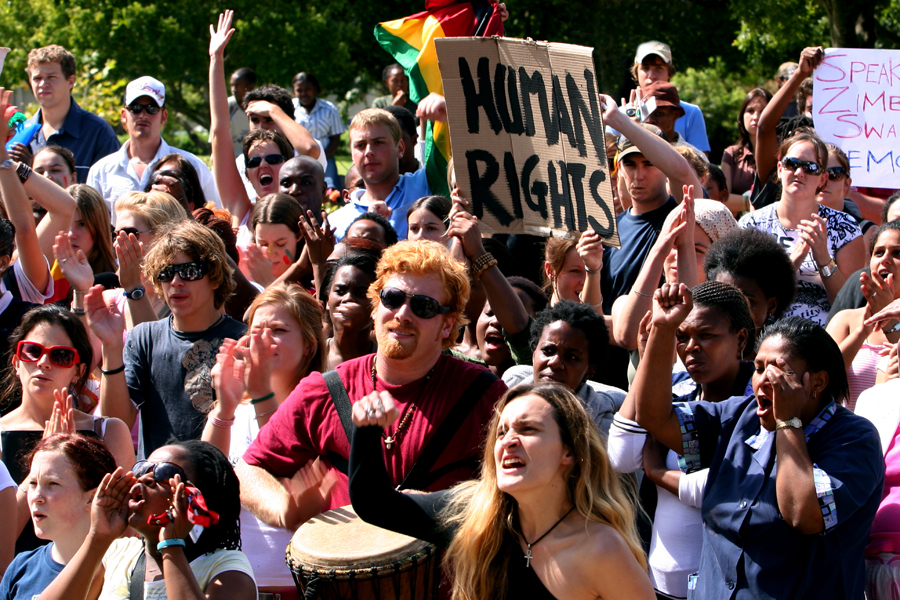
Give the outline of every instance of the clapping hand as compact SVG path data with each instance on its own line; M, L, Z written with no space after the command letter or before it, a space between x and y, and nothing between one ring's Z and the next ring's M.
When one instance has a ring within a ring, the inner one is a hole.
M131 471L125 471L122 467L118 467L113 473L105 475L98 487L92 503L90 536L108 545L121 536L126 531L128 515L128 501L130 497L130 491L136 481Z
M67 433L71 434L76 432L73 407L74 399L72 395L65 388L61 390L54 390L54 397L55 399L50 419L45 424L43 438L47 438L60 433Z
M74 290L85 293L94 283L94 273L83 250L79 249L75 251L72 246L69 233L60 231L56 236L53 248L55 258L63 274L69 282Z

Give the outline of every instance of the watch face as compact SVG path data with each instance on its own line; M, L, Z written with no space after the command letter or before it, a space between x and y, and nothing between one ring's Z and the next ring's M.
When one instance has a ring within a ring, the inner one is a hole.
M144 290L140 288L136 288L136 289L127 294L127 297L133 300L140 300L144 295Z

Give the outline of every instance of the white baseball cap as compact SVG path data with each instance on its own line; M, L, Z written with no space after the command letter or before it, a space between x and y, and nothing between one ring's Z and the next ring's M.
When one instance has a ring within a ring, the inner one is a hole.
M670 65L672 64L672 56L670 47L666 44L658 41L649 41L641 44L637 49L635 57L635 63L643 63L644 59L651 54L655 54L661 57L665 62Z
M165 103L165 86L155 78L147 76L143 76L130 82L126 87L125 100L125 106L130 105L137 99L143 96L147 96L156 102L157 106L162 107Z

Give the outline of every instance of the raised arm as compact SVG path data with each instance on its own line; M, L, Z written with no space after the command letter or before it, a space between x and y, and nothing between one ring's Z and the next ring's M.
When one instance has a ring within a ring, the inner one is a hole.
M701 183L695 171L683 157L665 140L652 133L634 122L623 113L619 111L615 101L609 96L601 94L600 99L603 112L603 122L617 130L637 146L645 157L665 174L669 181L670 189L679 190L686 186L692 186L696 190L702 190Z
M494 264L474 274L483 284L490 305L502 328L509 334L519 333L528 326L529 317L520 299L499 268ZM454 237L459 239L464 253L474 266L474 262L486 253L481 240L477 217L463 210L459 210L453 216L446 235L449 239Z
M670 212L665 221L661 231L649 253L629 294L620 297L615 300L612 311L613 327L612 331L617 345L629 350L637 349L639 328L642 317L652 308L653 295L663 275L664 261L680 236L688 227L687 220L688 216L686 204Z
M54 244L55 236L61 231L70 232L76 208L76 203L73 197L64 189L48 178L32 173L23 184L26 193L48 212L42 219L36 229L40 246L45 257L51 262L54 258L52 249Z
M14 168L0 169L0 190L8 217L15 228L15 240L18 253L18 259L26 276L41 293L45 292L50 281L50 274L46 259L40 245L28 196ZM0 114L4 114L9 104L11 92L0 88ZM0 139L5 139L9 129L6 120L0 118ZM9 157L4 145L0 143L0 162L8 161ZM71 220L66 226L71 226Z
M244 217L252 207L234 160L234 150L230 129L230 118L225 81L224 60L224 51L235 30L231 28L233 10L227 10L219 16L218 23L215 29L210 25L210 37L209 54L210 58L209 75L211 124L210 129L210 141L212 149L212 172L222 205L232 214L232 226L239 226Z
M820 47L808 47L802 51L798 68L794 72L789 79L776 93L767 105L760 116L754 148L754 158L756 163L759 180L762 185L766 182L776 167L778 146L776 127L785 110L794 97L804 79L810 76L815 68L820 64L824 57L824 50Z
M85 307L88 324L96 337L102 342L102 356L101 369L114 373L101 375L100 413L105 416L118 418L124 422L130 430L134 425L137 415L137 410L131 400L124 371L124 360L123 356L124 348L123 336L125 320L111 299L108 306L104 299L102 286L93 286L85 298Z
M284 134L298 153L318 159L320 154L319 146L317 142L305 128L294 120L292 115L287 115L279 106L264 100L254 100L249 103L246 110L248 116L266 117L271 118Z
M675 335L678 327L692 310L692 296L690 290L683 284L665 284L654 293L651 327L645 350L635 378L620 412L624 418L635 420L651 435L666 446L678 453L684 452L680 424L672 403L671 371L670 366L675 349Z

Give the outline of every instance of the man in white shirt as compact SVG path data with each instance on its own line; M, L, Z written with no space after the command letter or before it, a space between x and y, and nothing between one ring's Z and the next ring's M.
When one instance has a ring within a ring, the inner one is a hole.
M205 163L189 152L169 146L161 136L161 131L167 120L168 115L165 106L165 86L153 77L143 76L129 83L126 89L125 106L121 111L122 122L130 137L118 151L105 157L93 165L89 171L87 183L99 191L111 208L116 199L123 193L144 189L149 181L155 163L165 155L175 152L185 157L195 168L207 200L220 204L212 175ZM115 212L111 210L113 221Z

